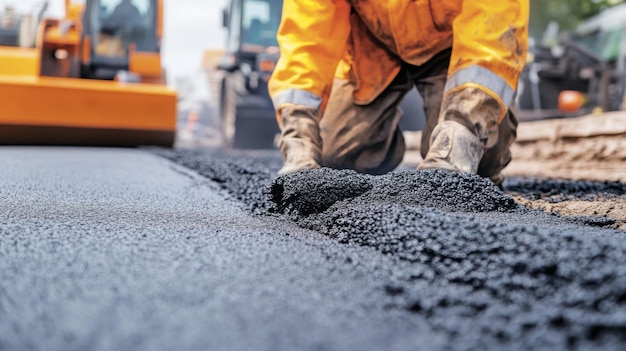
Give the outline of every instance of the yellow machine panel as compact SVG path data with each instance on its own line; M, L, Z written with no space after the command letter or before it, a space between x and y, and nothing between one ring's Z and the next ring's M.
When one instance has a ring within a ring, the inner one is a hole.
M0 75L34 76L39 74L39 53L37 49L17 47L0 46Z

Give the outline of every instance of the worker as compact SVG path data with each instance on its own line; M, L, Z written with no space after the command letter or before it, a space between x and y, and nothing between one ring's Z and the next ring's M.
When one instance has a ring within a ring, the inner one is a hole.
M427 122L422 133L421 150L423 160L417 169L434 168L458 172L475 173L499 183L502 179L501 171L511 159L509 147L515 139L517 122L512 110L518 77L524 66L528 43L527 29L529 13L529 0L453 0L431 1L285 0L282 19L277 36L281 55L269 83L269 87L281 132L279 148L284 160L280 175L324 166L342 169L353 169L362 173L380 174L392 171L401 161L406 147L398 124L401 114L397 108L404 95L415 86L423 97Z
M122 0L116 7L108 18L109 24L118 28L127 27L131 27L138 24L141 20L142 17L140 12L137 7L133 4L131 0Z

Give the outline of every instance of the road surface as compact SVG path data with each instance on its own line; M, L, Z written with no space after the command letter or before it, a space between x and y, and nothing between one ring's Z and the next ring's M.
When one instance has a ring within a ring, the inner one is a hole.
M506 195L478 178L409 171L371 178L344 171L323 170L275 179L277 156L262 154L232 155L212 150L153 150L90 148L1 148L0 153L0 325L0 350L194 350L198 349L257 350L286 350L545 349L582 348L623 349L626 343L626 237L623 231L611 229L611 221L589 217L563 218L519 207Z

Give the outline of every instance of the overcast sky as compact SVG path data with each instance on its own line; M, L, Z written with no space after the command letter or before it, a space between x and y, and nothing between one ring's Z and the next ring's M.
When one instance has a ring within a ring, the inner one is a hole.
M203 50L207 48L222 48L225 34L221 27L221 9L227 5L228 0L165 0L165 28L163 47L163 54L164 64L170 77L191 75L199 70L202 58ZM42 0L0 0L2 8L7 5L13 5L20 11L29 11ZM64 0L50 0L50 15L62 16L64 12Z

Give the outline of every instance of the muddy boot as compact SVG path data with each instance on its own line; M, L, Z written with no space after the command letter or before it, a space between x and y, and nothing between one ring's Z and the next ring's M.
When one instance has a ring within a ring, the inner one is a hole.
M431 135L430 142L430 148L424 159L417 168L420 169L430 169L434 168L456 172L473 173L475 174L484 152L484 148L479 138L466 127L458 122L450 120L446 120L438 124L434 129Z
M283 175L303 170L315 169L320 167L322 142L318 122L316 117L317 113L314 109L298 106L286 106L281 109L281 137L279 149L283 157L284 164L282 168L278 171L278 175Z

